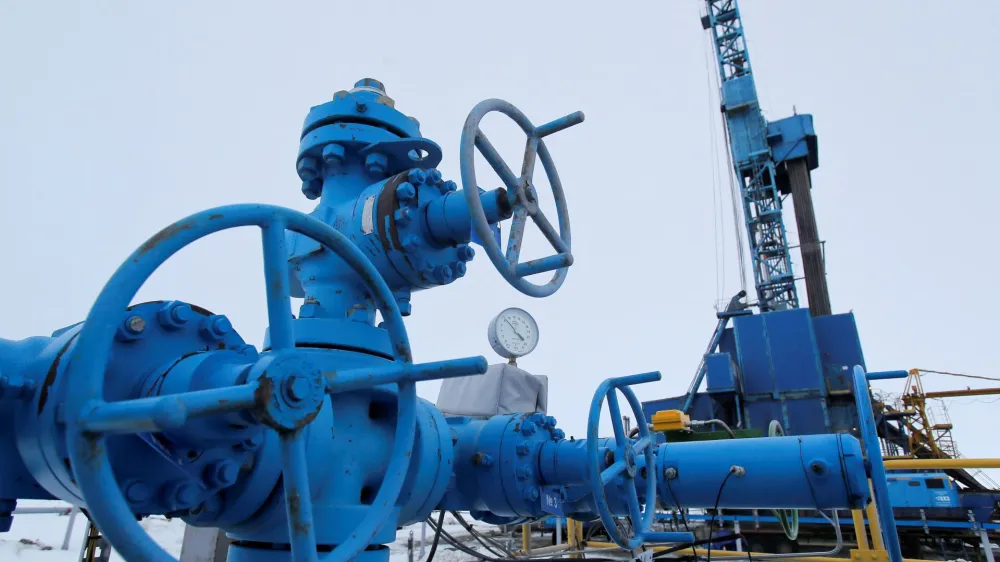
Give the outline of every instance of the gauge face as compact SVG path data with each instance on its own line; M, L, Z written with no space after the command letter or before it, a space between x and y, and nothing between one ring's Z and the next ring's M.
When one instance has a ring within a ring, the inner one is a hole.
M492 320L488 332L490 343L494 350L503 357L510 359L526 355L534 349L538 342L539 336L537 322L525 311L518 308L510 308L503 311Z

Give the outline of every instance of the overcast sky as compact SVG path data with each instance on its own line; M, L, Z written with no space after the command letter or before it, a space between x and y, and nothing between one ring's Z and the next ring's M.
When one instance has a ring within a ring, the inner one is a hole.
M381 79L400 110L419 119L423 133L443 146L443 175L459 182L457 151L462 122L478 100L506 98L538 123L581 109L587 121L548 140L568 197L576 261L563 288L549 299L526 298L505 283L481 250L460 283L415 295L407 327L418 361L482 354L497 361L486 340L487 321L505 306L524 306L540 323L541 344L520 366L550 377L550 411L569 433L583 434L591 392L603 378L660 369L665 380L636 389L642 400L683 393L715 324L713 304L740 289L728 197L712 171L726 147L710 142L721 123L696 0L645 3L515 2L245 3L0 3L0 204L5 274L0 279L0 336L20 339L82 320L104 282L130 252L160 228L192 212L227 203L262 202L310 211L294 171L297 140L306 111L365 76ZM952 3L743 0L742 9L762 104L771 120L798 112L814 114L822 166L813 174L814 198L834 310L856 313L869 369L930 368L999 377L991 309L995 308L998 96L993 37L972 27L969 10ZM258 233L249 229L215 235L181 253L150 280L139 299L182 299L228 315L248 342L261 343L266 321ZM967 456L997 456L984 421L996 411L989 398L952 402L957 441ZM524 140L511 124L495 117L483 127L515 168ZM530 258L549 253L543 238L531 231L526 252ZM926 387L981 386L977 381L928 379ZM1000 17L998 3L980 3L974 18ZM427 382L420 394L434 401L439 385ZM879 385L899 392L901 380ZM724 237L715 234L721 212Z

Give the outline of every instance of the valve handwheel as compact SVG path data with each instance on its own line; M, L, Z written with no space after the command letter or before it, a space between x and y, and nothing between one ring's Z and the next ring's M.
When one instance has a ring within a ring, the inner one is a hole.
M583 122L583 112L577 112L536 128L525 115L510 103L497 99L488 99L476 105L467 118L463 128L460 147L460 164L463 187L475 230L492 262L504 278L513 286L524 294L535 297L545 297L554 293L564 282L568 267L572 264L570 223L565 196L557 171L543 140L546 136ZM513 215L506 253L502 253L498 243L493 239L481 201L475 171L475 152L477 148L503 182L513 209ZM484 116L493 111L503 113L515 121L528 136L520 175L516 177L478 126ZM519 258L527 216L532 219L556 251L555 255L520 263ZM533 183L536 155L541 161L552 189L557 209L559 229L558 233L539 207L538 196ZM547 284L534 284L524 277L554 270L554 274Z
M789 510L773 510L773 511L784 533L788 539L793 541L797 539L799 527L799 512L795 509ZM768 437L780 437L785 435L782 425L778 420L772 420L769 425L768 432Z
M324 560L349 560L365 549L387 520L401 490L416 430L416 380L486 372L485 358L451 360L452 375L413 364L408 339L399 310L387 284L369 260L346 237L328 225L299 212L275 206L245 204L205 210L175 223L148 240L121 265L100 293L81 330L67 373L67 440L72 469L88 510L99 527L126 560L175 561L141 529L115 480L106 454L105 436L176 428L195 417L249 409L258 420L277 431L281 440L283 482L292 556L294 562L317 561L304 431L322 407L327 394L390 383L397 383L399 400L395 441L385 478L369 510L347 541L337 546ZM149 276L176 252L201 238L219 231L246 226L259 226L262 234L271 352L263 353L245 385L109 403L103 401L104 375L117 326L126 307ZM384 319L396 360L381 369L370 369L354 378L340 372L336 381L326 380L295 347L284 231L291 230L314 239L343 259L363 279ZM365 383L377 371L376 382Z
M587 446L591 493L605 529L612 541L629 551L638 548L648 541L671 540L675 534L650 532L655 515L656 492L655 461L653 439L639 400L628 385L657 381L661 379L659 371L605 380L596 391L591 404L588 421ZM624 537L618 529L605 495L605 486L610 484L620 476L624 478L623 485L633 532L631 537ZM599 424L602 405L606 398L614 430L614 461L605 468L599 453ZM625 396L634 414L639 433L638 440L634 442L626 436L616 391L621 391ZM640 508L635 482L637 472L636 457L639 453L643 455L647 469L646 486L646 508L644 512Z

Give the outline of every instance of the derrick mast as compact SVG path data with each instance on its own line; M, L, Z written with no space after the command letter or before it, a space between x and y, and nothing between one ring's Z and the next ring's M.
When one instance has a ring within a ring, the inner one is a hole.
M799 303L782 206L782 195L792 194L795 199L796 216L810 309L815 316L831 313L822 254L810 193L809 171L818 167L817 145L811 115L796 115L769 124L761 111L737 0L706 0L707 12L702 18L703 29L710 30L719 73L721 110L723 114L731 164L738 184L753 267L755 286L760 312L799 308Z

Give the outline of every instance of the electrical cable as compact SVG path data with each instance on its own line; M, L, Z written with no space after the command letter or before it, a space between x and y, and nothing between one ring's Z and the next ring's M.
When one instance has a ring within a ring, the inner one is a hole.
M832 550L820 552L797 552L782 554L767 554L758 556L757 560L799 559L804 560L817 557L832 557L839 553L843 546L843 539L842 532L840 528L839 517L836 510L831 510L833 515L832 519L821 510L816 510L821 516L834 526L834 530L836 538L836 544ZM733 562L745 560L749 560L751 556L748 549L747 556L734 556L718 557L716 562Z
M709 419L711 420L699 421L691 421L690 424L692 426L717 425L722 427L730 437L734 439L737 438L735 434L731 428L723 421L719 419Z
M977 375L971 375L959 373L947 372L931 370L921 369L916 369L920 375L925 374L939 374L951 376L968 378L984 380L996 381L1000 381L1000 378L989 377Z
M673 500L681 519L686 531L691 532L691 530L688 524L687 518L684 514L680 505L679 501L673 491L670 483L670 479L666 479L666 485L669 492Z
M452 515L467 532L488 551L492 554L502 557L509 557L513 555L500 545L491 539L483 535L470 524L456 511L449 511ZM493 546L493 548L485 542L486 541L490 542ZM494 547L500 551L494 550Z
M429 550L428 556L425 562L432 562L439 542L441 531L445 514L445 510L439 510L440 514L438 520L438 525L435 531L430 551ZM430 521L428 517L428 523L434 528Z
M721 496L725 486L731 476L736 472L735 467L732 467L723 480L719 488L712 516L710 519L708 540L709 539L707 550L706 562L711 562L711 541L714 531L714 524L715 518L718 512L718 507L721 501Z
M691 542L673 546L656 553L651 557L654 559L661 558L673 553L686 549L709 544L714 540L711 537L706 539L702 539ZM729 542L735 542L735 540L740 539L745 541L745 537L740 533L719 539L716 539L721 544Z
M485 562L523 562L523 558L508 557L494 558L483 554L463 544L448 532L443 530L443 517L441 517L442 526L435 528L434 522L428 521L428 523L435 531L436 537L438 532L449 544L462 552ZM554 562L577 562L581 559L553 557L545 559ZM620 561L610 558L586 558L594 562L620 562ZM431 562L429 557L426 562Z

